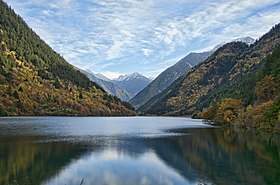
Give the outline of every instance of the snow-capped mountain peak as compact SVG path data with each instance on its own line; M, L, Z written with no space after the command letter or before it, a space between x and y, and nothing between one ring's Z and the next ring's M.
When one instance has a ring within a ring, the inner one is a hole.
M136 94L148 85L151 81L150 79L144 76L137 72L135 72L131 74L123 75L119 76L118 78L113 80L113 82L119 86L124 89L131 94L134 95Z
M137 78L146 78L144 79L148 78L144 76L137 72L133 72L135 73L123 75L120 76L116 79L113 80L117 81L127 81Z

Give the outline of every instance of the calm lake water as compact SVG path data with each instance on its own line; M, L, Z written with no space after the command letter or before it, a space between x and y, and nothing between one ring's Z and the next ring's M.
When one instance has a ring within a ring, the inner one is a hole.
M116 118L68 117L16 117L12 118L0 118L0 185L40 185L142 185L210 185L215 184L220 185L242 184L256 185L261 184L280 185L280 144L279 137L265 136L259 135L246 131L235 131L231 129L215 128L205 125L199 120L184 118L154 117L120 117Z

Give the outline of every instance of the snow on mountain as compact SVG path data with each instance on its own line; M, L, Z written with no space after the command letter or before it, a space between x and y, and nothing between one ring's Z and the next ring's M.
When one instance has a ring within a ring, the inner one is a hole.
M123 75L120 76L116 79L112 80L112 82L124 89L129 93L133 95L135 95L147 86L152 80L146 77L139 73L135 72L131 74Z

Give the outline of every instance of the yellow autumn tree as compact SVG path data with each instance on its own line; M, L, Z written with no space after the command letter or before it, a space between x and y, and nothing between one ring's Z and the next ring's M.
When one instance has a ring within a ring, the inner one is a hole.
M215 117L217 113L218 107L219 109L219 104L215 103L211 104L202 114L202 118L206 120L213 120Z
M217 113L214 119L214 122L221 125L223 124L227 124L232 123L237 119L240 114L242 114L243 107L243 103L242 100L238 100L230 98L226 98L221 102L217 111Z

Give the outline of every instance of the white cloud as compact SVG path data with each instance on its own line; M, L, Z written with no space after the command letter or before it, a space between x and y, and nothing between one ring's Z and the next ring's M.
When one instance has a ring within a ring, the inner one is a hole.
M114 79L120 77L118 76L124 75L124 74L117 72L107 71L103 71L102 74L108 78L110 79Z
M107 58L105 59L110 60L118 58L121 53L121 50L123 46L125 43L125 41L120 41L116 40L109 50L107 52Z
M156 30L155 35L161 40L167 44L172 46L173 43L183 46L191 40L194 39L202 39L205 37L209 39L215 38L216 43L222 42L224 38L233 37L230 34L236 35L236 31L240 34L243 34L238 31L242 28L242 31L250 29L253 36L262 34L264 33L259 33L258 29L251 29L253 28L258 28L258 24L254 22L250 22L250 16L248 21L246 20L250 13L254 10L261 7L273 5L275 3L279 3L279 0L266 0L259 2L252 0L247 0L239 1L238 3L234 0L230 0L226 1L220 1L216 2L204 3L206 6L202 6L200 10L192 14L182 18L178 19L171 19L167 20L161 25ZM230 27L234 23L240 25L239 30L233 29L231 33L227 35L223 35L220 39L216 37L218 33L216 32L222 31ZM270 20L270 22L274 22L274 24L280 22L280 17L276 17L273 15ZM259 16L257 17L261 23L264 18L265 17ZM271 16L271 11L267 13ZM269 25L265 24L263 25L267 27ZM247 21L242 24L243 21ZM212 31L216 29L218 31Z
M144 48L142 50L143 54L147 57L151 55L153 52L153 50Z

